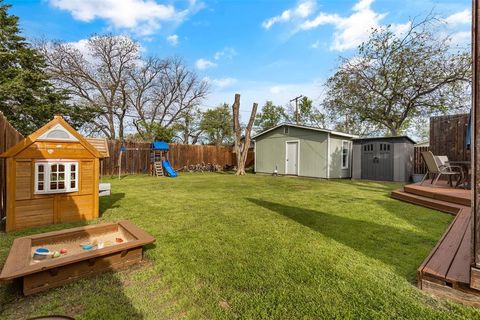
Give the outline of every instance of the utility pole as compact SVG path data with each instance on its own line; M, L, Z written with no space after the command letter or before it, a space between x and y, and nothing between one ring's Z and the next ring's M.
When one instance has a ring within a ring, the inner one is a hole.
M298 99L302 98L303 96L304 95L300 95L290 100L290 102L296 101L295 102L295 117L296 123L298 126L299 122L299 118L298 103Z

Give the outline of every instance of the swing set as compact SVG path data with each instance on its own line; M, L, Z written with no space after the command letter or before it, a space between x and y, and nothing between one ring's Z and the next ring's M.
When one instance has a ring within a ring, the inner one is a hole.
M143 151L150 150L150 159L149 170L151 175L156 176L162 176L175 177L178 175L173 168L170 163L168 159L168 155L169 147L168 143L163 141L155 141L150 144L150 148L128 148L123 145L120 147L118 161L117 166L113 169L112 178L118 170L118 179L121 179L122 165L122 159L124 154L126 154L126 151ZM144 172L148 171L145 167Z

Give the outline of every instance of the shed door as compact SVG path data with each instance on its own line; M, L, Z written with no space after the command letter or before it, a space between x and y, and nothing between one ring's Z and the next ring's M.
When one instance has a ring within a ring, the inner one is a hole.
M393 146L390 144L392 143L384 142L377 143L378 147L376 169L376 176L377 176L375 180L388 181L393 181L393 156L392 158Z
M374 167L375 159L375 151L376 153L375 147L376 143L367 143L369 144L364 144L362 147L362 155L361 159L362 163L361 166L362 179L375 180L375 165Z
M386 181L390 181L393 180L393 158L392 154L393 150L393 144L386 142L373 142L362 145L362 179Z
M286 174L291 175L298 175L298 142L287 142L286 145Z

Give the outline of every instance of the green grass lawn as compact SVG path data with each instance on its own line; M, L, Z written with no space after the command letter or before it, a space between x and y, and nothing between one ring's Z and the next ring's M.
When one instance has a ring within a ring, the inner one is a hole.
M128 219L156 237L156 244L145 248L145 262L136 267L116 273L107 273L28 297L21 297L19 284L0 285L0 317L15 319L44 314L66 314L81 319L234 319L458 319L480 318L480 311L429 297L415 287L416 270L453 218L449 215L390 199L388 194L399 184L370 182L332 181L251 175L239 178L229 174L184 174L175 179L140 176L129 176L120 180L111 180L113 195L101 199L101 218L91 223ZM0 236L0 263L4 262L14 237L82 225L71 224L45 227Z

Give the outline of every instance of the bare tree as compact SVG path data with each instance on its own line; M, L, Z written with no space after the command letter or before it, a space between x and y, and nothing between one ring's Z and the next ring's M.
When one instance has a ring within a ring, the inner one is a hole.
M135 111L138 118L133 120L133 123L136 128L139 135L145 140L152 140L156 126L155 120L161 111L159 106L154 104L155 96L155 91L162 86L162 79L165 68L165 61L157 58L148 58L143 65L131 71L129 75L130 79L130 89L129 101Z
M174 130L174 124L188 122L184 117L190 117L206 96L208 92L208 85L186 66L180 58L176 57L163 59L156 57L141 59L139 44L125 36L104 35L91 37L85 47L81 50L73 44L61 43L45 44L41 48L46 58L47 71L56 86L66 91L75 103L95 109L101 115L92 121L93 131L100 133L111 139L123 139L128 116L134 117L133 124L142 138L150 141L161 131ZM189 141L196 140L194 136Z
M131 102L138 115L138 119L134 123L140 135L148 137L152 135L154 130L160 126L165 128L169 128L175 125L181 126L182 136L182 140L186 143L197 140L199 134L192 132L186 132L192 129L190 125L197 108L207 95L208 91L208 86L206 82L198 78L196 74L188 69L180 58L175 57L161 60L154 58L148 59L143 67L131 73L131 76L133 85L131 91Z
M123 36L105 35L91 37L86 45L84 53L72 44L58 42L42 47L47 64L46 71L53 80L55 85L67 91L75 102L93 107L99 111L100 117L92 121L95 131L100 132L111 139L123 139L125 127L125 117L129 108L129 76L139 60L139 45L128 37Z
M254 102L251 112L250 118L246 128L245 129L244 140L242 144L242 130L240 124L240 94L235 94L235 98L234 102L232 106L233 114L233 120L234 142L234 150L236 154L237 170L235 175L245 175L245 165L251 140L251 131L255 120L258 104Z

